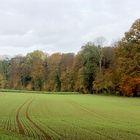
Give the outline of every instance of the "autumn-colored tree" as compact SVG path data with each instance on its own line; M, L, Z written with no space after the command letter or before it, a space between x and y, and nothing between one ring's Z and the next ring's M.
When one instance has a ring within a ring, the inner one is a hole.
M95 92L100 93L109 93L113 92L114 88L114 84L112 79L113 77L112 71L110 70L103 70L105 71L101 73L97 73L95 80L93 83L93 87L95 91Z
M10 63L8 59L4 59L6 60L1 60L0 63L0 87L3 88L8 88L9 84L8 83L8 79L9 67Z
M74 77L73 72L74 74L73 70L74 54L72 53L68 53L66 54L62 54L61 62L60 66L61 76L61 90L64 91L73 91L74 89Z
M61 89L61 84L60 73L61 75L60 70L60 66L62 55L61 53L56 53L52 54L52 55L48 57L48 76L46 82L45 80L45 84L46 90L51 91L60 91Z
M114 53L115 55L114 47L103 47L102 50L102 64L101 62L102 66L101 64L102 71L98 71L96 75L95 81L93 83L93 87L94 91L98 93L102 93L106 92L109 93L113 92L113 91L115 87L114 80L113 81L114 72L113 74L114 64Z
M31 67L31 73L30 73L32 85L32 89L35 90L42 90L42 89L44 85L44 60L46 57L46 55L41 51L37 51L39 50L35 51L31 53L27 54L27 58L29 59Z
M15 89L21 89L22 88L21 77L21 66L23 62L23 57L19 56L15 57L10 60L10 63L8 73L8 79L9 87Z
M125 33L125 37L118 43L117 52L116 50L117 60L117 70L121 77L120 82L120 91L125 95L136 95L139 93L137 89L133 90L133 88L134 87L140 88L136 85L138 85L140 80L135 80L137 76L138 79L140 78L140 19L137 20L136 20L128 32ZM129 85L133 85L133 87L132 88L132 86ZM134 84L135 82L135 86ZM129 79L131 80L128 80Z

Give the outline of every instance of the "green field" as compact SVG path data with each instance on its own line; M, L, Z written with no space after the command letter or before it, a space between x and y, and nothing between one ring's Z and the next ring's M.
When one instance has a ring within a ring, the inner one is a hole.
M85 95L75 95L45 94L25 93L1 92L0 95L0 140L36 140L34 139L41 140L110 140L140 140L140 98L115 97L109 96Z

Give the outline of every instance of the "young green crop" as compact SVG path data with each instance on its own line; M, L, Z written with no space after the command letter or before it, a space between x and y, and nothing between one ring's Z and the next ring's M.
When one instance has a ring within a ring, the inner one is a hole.
M0 139L6 140L11 139L16 140L26 139L31 140L35 139L38 140L109 140L107 139L116 140L140 140L140 98L132 98L116 97L108 96L86 95L64 95L50 94L18 93L2 92L0 95Z

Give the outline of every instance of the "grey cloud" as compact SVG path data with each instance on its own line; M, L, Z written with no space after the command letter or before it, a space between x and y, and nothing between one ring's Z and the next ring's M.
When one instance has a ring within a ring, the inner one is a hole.
M128 30L133 22L138 18L139 18L140 8L139 9L140 1L138 0L101 0L64 0L4 0L0 0L0 54L9 54L13 55L18 54L25 54L36 49L40 49L50 53L59 51L64 52L77 52L84 43L88 41L92 41L99 36L105 36L109 42L118 38L122 37L124 32Z

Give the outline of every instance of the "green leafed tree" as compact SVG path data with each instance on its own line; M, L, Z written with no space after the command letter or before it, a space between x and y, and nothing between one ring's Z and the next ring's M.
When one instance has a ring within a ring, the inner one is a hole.
M82 47L81 51L79 52L79 56L81 60L82 64L82 68L81 66L79 74L81 75L79 80L80 80L81 85L80 86L82 87L82 91L88 93L88 92L91 93L93 92L93 88L92 86L94 79L95 81L96 74L99 69L100 55L100 51L98 47L93 44L93 43L90 42L88 43Z

